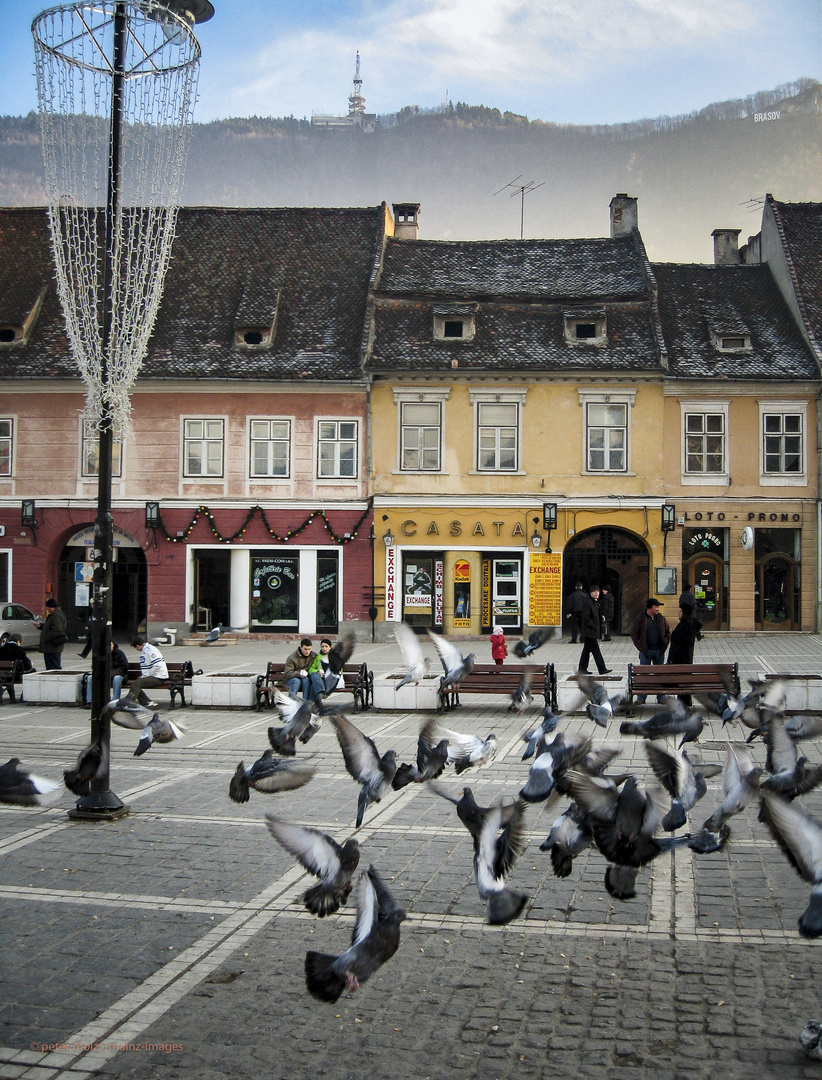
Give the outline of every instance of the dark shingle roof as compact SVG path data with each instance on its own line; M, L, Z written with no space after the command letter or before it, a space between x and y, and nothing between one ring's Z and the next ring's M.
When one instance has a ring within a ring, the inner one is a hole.
M410 240L388 240L378 292L386 296L452 297L465 299L491 297L500 299L535 298L557 301L587 299L594 297L630 298L647 295L649 285L643 257L634 236L613 239L528 240L522 241L503 240L450 242Z
M822 349L822 203L790 203L778 202L767 196L787 248L786 255L793 268L795 285L808 329L815 339L818 346Z
M782 297L767 265L733 266L654 264L653 269L658 284L660 317L669 359L669 374L676 377L700 379L720 378L739 380L779 380L799 378L818 379L817 368ZM712 341L711 330L716 334L750 335L750 350L720 353Z
M379 207L362 209L269 209L181 208L176 237L158 318L140 379L355 379L361 376L360 352L369 282L382 239L383 209ZM0 209L0 311L13 313L23 308L44 284L50 286L28 344L0 350L0 376L27 378L76 378L76 368L69 353L62 314L56 296L46 214L44 209ZM278 315L271 349L249 350L234 345L238 317L261 316L276 309Z

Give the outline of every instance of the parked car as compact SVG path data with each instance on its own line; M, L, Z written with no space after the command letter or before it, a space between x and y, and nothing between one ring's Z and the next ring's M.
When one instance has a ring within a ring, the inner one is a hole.
M27 649L39 647L40 635L40 620L25 606L12 602L0 604L0 642L10 633L19 633L22 637L22 646Z

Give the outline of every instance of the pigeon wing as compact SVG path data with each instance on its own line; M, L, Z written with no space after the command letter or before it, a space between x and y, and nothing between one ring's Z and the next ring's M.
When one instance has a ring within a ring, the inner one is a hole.
M764 793L762 797L763 819L780 848L803 879L814 884L822 883L822 827L792 804L776 795Z
M381 774L380 767L381 758L374 742L347 719L343 713L330 713L330 719L336 731L343 754L345 765L350 775L360 783L368 783L374 781Z
M442 663L446 676L458 670L464 664L464 659L459 649L444 637L429 630L427 632L437 651Z
M332 879L339 873L341 847L332 837L316 829L286 822L269 812L266 815L266 824L272 835L290 854L294 855L302 866L311 873L319 878Z

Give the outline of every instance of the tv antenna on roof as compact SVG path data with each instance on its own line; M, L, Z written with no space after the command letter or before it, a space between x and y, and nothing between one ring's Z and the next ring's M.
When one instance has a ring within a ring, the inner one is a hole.
M510 197L512 198L519 194L521 199L521 232L520 239L524 239L524 200L526 195L543 186L545 182L536 183L532 180L525 183L518 183L521 179L522 174L520 174L493 194L495 196L508 189L512 188Z

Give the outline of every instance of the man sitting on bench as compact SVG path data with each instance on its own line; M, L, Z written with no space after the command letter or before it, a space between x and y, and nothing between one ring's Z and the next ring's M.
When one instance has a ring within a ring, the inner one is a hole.
M138 636L132 642L133 647L140 650L140 661L141 673L140 677L132 682L129 689L128 699L137 701L146 708L157 709L157 702L150 700L144 689L163 685L169 678L168 671L164 657L156 647L146 641L144 637Z

